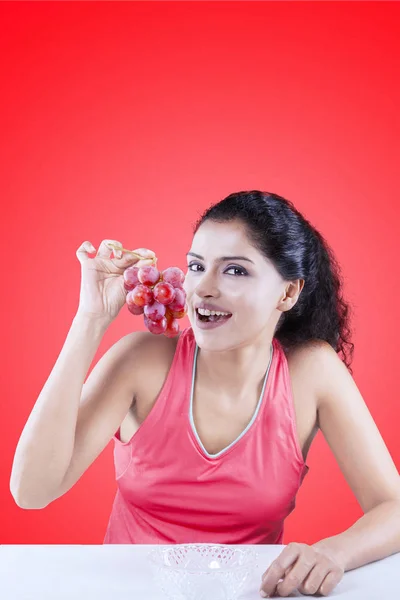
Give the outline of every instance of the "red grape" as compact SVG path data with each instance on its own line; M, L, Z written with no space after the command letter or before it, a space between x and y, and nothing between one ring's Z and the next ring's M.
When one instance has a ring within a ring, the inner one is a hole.
M144 309L144 313L150 320L154 321L158 321L162 319L165 315L166 311L166 306L157 301L154 301L154 303L150 305L145 306Z
M180 288L175 288L175 296L174 300L170 303L169 304L169 309L174 312L179 312L183 310L184 310L186 301L186 294L184 290Z
M183 283L185 279L185 276L183 271L177 267L169 267L162 272L162 280L167 283L171 284L174 287L180 287Z
M165 282L161 282L156 284L153 291L155 300L165 305L169 305L175 298L176 291L171 284Z
M139 269L138 276L139 281L143 284L149 286L153 286L159 281L160 277L160 273L156 267L152 266L144 266Z
M138 276L139 269L137 267L133 266L126 269L125 270L123 274L124 281L124 285L125 289L129 291L134 289L140 282Z
M131 292L132 298L133 303L140 307L144 307L146 305L151 304L154 300L153 291L148 287L142 284L138 284Z
M126 298L126 302L128 309L132 314L137 315L143 314L145 308L137 306L133 301L131 294L131 292L128 292L128 294Z
M188 311L188 306L186 302L183 310L179 311L175 311L171 310L170 313L173 318L181 319L181 318L185 317ZM168 308L170 308L169 306Z
M165 336L171 338L176 336L179 332L179 324L177 319L173 318L172 320L168 320L166 329L164 333Z
M150 319L145 315L144 317L144 321L147 328L151 333L156 334L164 334L167 328L167 319L163 316L162 319L158 321L154 321Z

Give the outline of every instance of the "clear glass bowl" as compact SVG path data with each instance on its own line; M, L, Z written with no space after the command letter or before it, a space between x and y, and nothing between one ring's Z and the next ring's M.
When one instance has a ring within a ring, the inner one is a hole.
M240 548L221 544L178 544L158 547L149 553L148 557L152 565L156 581L167 598L171 600L235 600L244 589L257 566L257 554L252 548L244 546Z

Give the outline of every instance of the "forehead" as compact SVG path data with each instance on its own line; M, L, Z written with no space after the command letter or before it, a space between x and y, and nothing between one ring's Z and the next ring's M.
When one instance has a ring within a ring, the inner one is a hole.
M204 256L220 255L230 253L241 253L245 252L254 256L259 253L250 242L244 225L237 221L232 221L224 223L220 223L209 220L202 224L194 236L191 249L195 252Z

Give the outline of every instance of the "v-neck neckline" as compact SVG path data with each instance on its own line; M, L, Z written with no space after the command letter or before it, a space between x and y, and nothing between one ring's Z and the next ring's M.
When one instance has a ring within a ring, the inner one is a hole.
M225 454L239 443L238 442L242 439L252 426L256 419L260 411L263 400L265 394L265 390L274 354L274 346L272 341L270 348L270 358L264 379L262 388L255 411L249 423L236 439L216 454L210 454L205 448L197 432L193 416L193 403L195 379L197 368L198 346L196 342L192 368L192 377L190 397L189 408L189 423L190 429L197 443L202 454L209 459L215 459Z

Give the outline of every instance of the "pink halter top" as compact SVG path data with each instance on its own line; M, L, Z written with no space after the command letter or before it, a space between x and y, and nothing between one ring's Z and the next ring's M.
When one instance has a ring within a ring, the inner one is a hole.
M266 361L266 372L261 394L252 419L237 439L217 454L211 455L205 449L197 433L193 419L192 404L198 349L192 328L188 327L180 335L171 367L162 389L152 409L138 430L127 443L121 442L119 429L114 436L114 456L117 490L103 543L134 544L219 543L226 544L283 544L284 519L294 510L296 495L309 468L304 461L296 432L295 415L287 360L282 347L277 338L273 339Z

